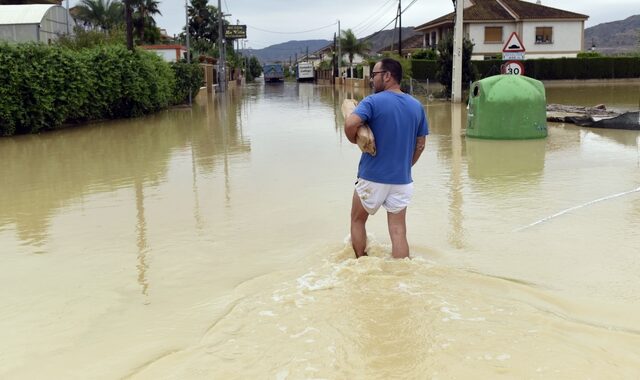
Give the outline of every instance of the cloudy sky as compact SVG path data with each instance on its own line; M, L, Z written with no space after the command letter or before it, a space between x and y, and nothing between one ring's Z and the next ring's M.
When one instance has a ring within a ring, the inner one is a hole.
M222 9L227 14L232 14L228 18L233 23L239 22L248 26L246 46L256 49L291 40L324 39L330 40L338 28L336 21L340 20L341 29L351 28L359 39L382 29L390 23L385 29L392 28L398 5L398 0L221 0ZM561 0L542 0L543 5L588 15L586 27L626 18L631 15L640 14L640 0L583 0L579 1ZM402 26L416 26L453 11L452 0L401 0L403 9L412 4L402 17ZM185 24L184 9L185 0L160 0L160 9L163 15L156 18L160 27L166 29L169 34L178 34ZM211 5L217 6L217 0L208 0ZM72 6L79 1L71 0Z

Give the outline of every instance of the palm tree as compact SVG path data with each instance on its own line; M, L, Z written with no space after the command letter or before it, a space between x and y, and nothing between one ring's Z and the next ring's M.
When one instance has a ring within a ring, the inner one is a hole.
M204 40L211 43L216 43L218 36L218 25L219 13L218 8L208 5L208 0L191 0L187 10L189 20L188 24L190 36L195 40Z
M88 26L94 29L98 29L106 32L115 26L123 23L124 14L123 10L123 6L121 2L117 0L81 0L79 5L77 6L78 12L78 18L83 21L85 26Z
M126 39L127 49L133 51L133 26L132 13L131 4L132 0L123 0L124 2L125 15L126 31Z
M348 29L342 32L342 36L340 38L340 46L342 53L347 53L349 60L349 64L351 71L351 75L353 78L353 69L352 65L354 56L357 54L363 56L367 53L370 47L369 43L365 41L359 41L351 29Z
M134 24L138 34L140 41L144 41L145 27L149 26L154 27L156 26L156 22L153 16L156 15L162 15L159 9L160 0L132 0L132 4L135 8L134 19Z

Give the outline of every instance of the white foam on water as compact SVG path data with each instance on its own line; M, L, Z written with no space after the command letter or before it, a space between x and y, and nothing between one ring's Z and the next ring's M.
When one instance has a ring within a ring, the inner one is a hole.
M279 380L285 380L288 378L289 374L289 370L286 369L281 371L276 374L276 379Z
M316 278L319 276L314 272L312 271L305 274L297 279L298 289L305 291L313 291L329 289L333 287L338 284L338 280L333 273L328 277Z
M317 331L318 331L318 329L313 327L306 327L303 331L299 332L300 333L290 335L290 338L298 338L310 332Z

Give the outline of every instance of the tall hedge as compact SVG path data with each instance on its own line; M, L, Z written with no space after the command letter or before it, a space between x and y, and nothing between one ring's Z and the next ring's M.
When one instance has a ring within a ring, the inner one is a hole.
M177 104L185 103L189 95L189 91L191 91L192 98L195 97L203 84L204 76L203 70L199 65L182 62L172 63L171 67L176 80L172 103Z
M73 50L64 47L35 44L21 44L15 45L1 44L0 49L0 101L0 135L32 133L59 128L62 124L98 119L134 117L158 110L171 104L184 102L186 97L176 89L184 85L199 88L202 81L202 73L196 65L184 79L167 63L153 53L137 50L132 52L120 45L99 46L91 49Z
M533 59L524 61L526 76L541 80L570 79L607 79L640 78L640 57L594 57L590 58L569 58L547 59ZM413 60L412 65L415 79L434 79L434 70L437 61ZM505 62L501 60L485 60L483 61L472 61L481 78L500 74L500 66Z
M438 69L438 62L435 60L417 59L411 60L413 77L419 79L427 79L434 80L436 76Z

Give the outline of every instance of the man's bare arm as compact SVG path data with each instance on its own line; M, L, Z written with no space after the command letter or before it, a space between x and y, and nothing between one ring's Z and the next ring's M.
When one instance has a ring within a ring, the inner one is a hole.
M359 127L363 126L364 124L363 120L355 113L352 113L346 118L344 127L346 136L350 142L355 144L356 142L357 131Z
M426 142L426 136L418 136L416 140L416 145L414 150L412 162L412 166L417 162L425 148Z

